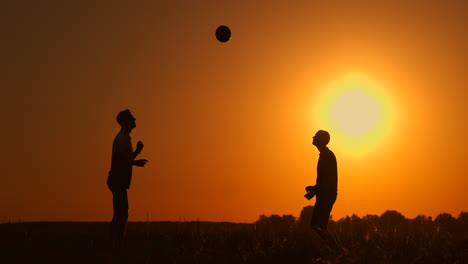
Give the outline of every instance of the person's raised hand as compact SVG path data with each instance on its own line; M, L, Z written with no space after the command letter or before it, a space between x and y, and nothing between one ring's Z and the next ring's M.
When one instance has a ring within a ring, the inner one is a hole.
M144 146L142 142L143 141L138 141L136 148L137 153L138 152L141 152Z

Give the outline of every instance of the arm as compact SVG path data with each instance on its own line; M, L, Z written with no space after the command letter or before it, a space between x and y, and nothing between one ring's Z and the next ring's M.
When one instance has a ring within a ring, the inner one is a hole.
M144 167L148 160L144 159L135 160L135 159L141 152L144 146L142 142L140 140L137 144L136 150L132 153L131 158L132 164L133 166Z
M136 150L131 154L131 159L132 161L135 160L135 159L141 152L144 146L142 142L140 140L137 144Z

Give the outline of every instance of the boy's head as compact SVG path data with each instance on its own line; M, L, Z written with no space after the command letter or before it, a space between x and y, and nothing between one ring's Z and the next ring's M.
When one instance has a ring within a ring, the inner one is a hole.
M129 109L127 109L120 112L119 113L116 118L119 125L124 129L129 128L127 129L132 129L136 127L136 122L135 124L136 119L134 118Z
M326 146L329 143L330 139L330 135L327 131L321 130L319 130L313 137L313 139L312 144L318 147Z

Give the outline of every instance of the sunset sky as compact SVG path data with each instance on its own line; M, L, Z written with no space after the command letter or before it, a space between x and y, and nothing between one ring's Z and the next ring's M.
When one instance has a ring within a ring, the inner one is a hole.
M463 1L344 1L156 0L152 1L128 1L125 5L114 1L72 1L38 1L2 3L0 21L1 43L1 110L4 117L0 131L2 137L0 200L0 221L110 221L112 217L112 196L105 183L110 166L112 141L120 129L114 118L120 110L130 109L136 118L137 127L131 134L134 147L140 139L146 146L139 157L150 160L145 168L134 168L129 197L129 221L154 221L202 220L209 221L254 222L262 214L291 214L298 217L302 208L315 202L304 199L304 186L315 184L318 150L310 144L312 136L321 128L331 133L330 147L338 159L338 198L332 212L334 220L349 215L381 214L387 210L395 210L410 218L423 214L434 217L441 213L449 213L456 217L463 211L468 211L468 114L468 5ZM214 33L217 27L224 24L230 27L233 37L226 43L217 42Z

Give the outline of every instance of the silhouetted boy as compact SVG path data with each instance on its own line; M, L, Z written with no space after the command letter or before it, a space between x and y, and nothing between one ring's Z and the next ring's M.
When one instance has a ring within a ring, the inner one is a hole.
M136 126L135 119L128 109L120 112L117 116L117 121L121 128L120 132L116 136L113 142L111 168L107 180L107 184L113 195L113 209L114 213L110 229L111 238L115 246L121 246L125 235L125 230L128 217L128 205L127 190L130 186L132 175L132 166L144 167L148 160L143 159L135 160L136 156L141 152L144 146L140 140L137 144L136 150L134 152L132 147L130 133Z
M331 211L337 197L337 163L335 155L327 146L330 140L330 136L327 131L319 130L313 138L312 143L319 150L320 154L317 167L317 174L316 185L306 187L307 194L305 198L310 199L315 195L316 197L316 201L313 212L311 224L311 228L317 232L323 239L332 244L332 246L336 246L336 243L327 230L327 226Z

